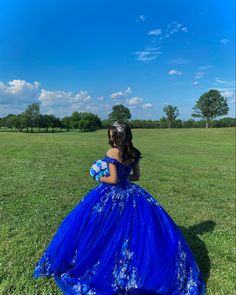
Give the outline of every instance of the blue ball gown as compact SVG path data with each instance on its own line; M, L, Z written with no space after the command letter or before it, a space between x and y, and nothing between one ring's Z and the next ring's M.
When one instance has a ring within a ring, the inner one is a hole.
M201 295L206 294L205 284L197 263L186 241L179 228L167 213L151 194L138 185L130 181L128 177L135 162L126 165L111 157L106 156L102 159L117 166L118 184L100 183L86 194L82 199L62 221L51 241L36 264L33 274L34 279L42 276L53 277L59 289L65 294L110 295L120 294L161 295L177 295L182 294Z

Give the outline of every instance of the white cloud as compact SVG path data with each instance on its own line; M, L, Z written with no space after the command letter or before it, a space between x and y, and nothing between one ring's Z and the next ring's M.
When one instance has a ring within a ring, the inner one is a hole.
M13 94L19 93L23 93L25 91L31 91L35 89L38 89L39 85L39 82L35 81L33 84L29 83L24 80L11 80L13 81L9 81L8 84L11 85L6 88L6 92Z
M61 105L65 104L66 105L69 101L70 97L72 96L72 92L67 92L58 90L54 91L48 91L44 89L42 89L40 94L39 99L43 106L57 105Z
M222 96L227 97L234 97L235 93L233 90L228 89L225 89L221 90L221 92Z
M199 69L200 70L204 70L214 67L211 65L207 65L203 66L199 66L198 70Z
M156 36L161 34L162 30L162 29L159 28L159 29L152 30L148 32L148 35L155 35Z
M136 20L138 22L143 22L147 19L146 18L145 16L141 14Z
M132 97L132 98L128 100L128 105L131 106L136 106L140 104L142 102L143 98L136 96L134 97Z
M167 73L170 75L182 75L182 72L180 71L178 71L174 69L171 70Z
M235 82L234 80L230 81L222 80L218 78L215 78L215 82L220 83L218 84L223 84L228 86L235 87L236 80Z
M126 90L113 93L109 96L111 97L109 98L116 99L120 98L125 97L132 93L131 89L129 86Z
M147 104L143 104L142 107L144 109L152 108L154 106L150 103L145 103Z
M149 61L157 59L157 58L162 52L158 51L159 47L157 48L147 48L146 50L142 51L133 52L136 54L136 59L140 61Z
M64 106L72 105L73 107L78 106L83 103L87 103L91 98L87 91L80 91L79 93L75 94L71 91L68 92L59 90L51 91L47 91L49 90L42 89L39 97L39 101L41 102L43 106L59 106L66 105Z
M31 103L35 101L40 91L39 88L40 83L38 81L34 81L33 83L26 82L25 80L11 80L6 84L2 82L0 82L0 104L9 104L14 105L14 104L19 106L20 104Z
M23 80L13 80L8 83L0 82L0 117L3 117L9 114L17 114L25 111L27 105L37 101L40 105L40 110L42 114L53 114L60 117L69 116L75 111L82 112L91 112L96 114L103 119L107 118L108 114L112 111L112 105L121 103L120 101L124 102L127 106L142 117L148 116L145 110L153 107L152 103L145 103L142 97L136 96L131 96L132 92L130 86L125 90L114 93L110 96L122 99L112 100L113 103L107 102L103 96L96 96L93 98L85 89L78 92L59 90L40 89L40 83L36 81L32 83L27 82Z
M235 83L236 81L233 80L229 81L223 80L219 78L215 78L215 82L212 84L218 86L214 88L219 91L220 91L221 95L227 98L229 98L232 100L229 102L233 102L235 99Z
M172 23L168 25L165 29L159 28L147 31L147 35L151 36L154 39L151 41L155 41L157 37L159 39L157 40L162 40L166 38L168 38L172 35L177 32L188 32L188 30L186 26L184 26L177 21L173 21ZM136 54L136 59L140 61L149 61L156 60L158 56L163 53L158 50L160 48L148 48L146 49L141 51L137 51L133 53Z
M81 91L77 94L76 95L74 99L75 102L86 102L90 100L91 100L91 96L89 95L87 91Z
M201 71L199 73L198 71L195 75L195 79L201 79L205 74L205 72Z
M227 45L228 44L230 40L226 38L221 39L220 41L223 45Z
M235 97L235 88L226 88L228 87L218 88L219 87L215 88L216 90L220 91L222 96L226 97L231 98Z
M181 31L188 32L188 29L186 27L182 27L181 30Z
M164 36L160 37L159 40L163 40L162 39L171 37L172 35L178 32L184 32L184 33L188 32L188 28L182 24L177 21L173 21L173 22L167 25L167 27L163 30Z
M203 71L198 71L195 75L193 83L193 85L195 85L199 84L199 81L196 81L204 77L205 76L205 72ZM207 69L213 66L209 65L205 65L207 66L201 66L198 68L199 70L202 69Z
M0 116L4 116L10 113L14 113L15 114L23 112L26 109L27 105L37 102L40 103L41 113L49 113L62 116L66 115L70 115L74 111L90 111L96 112L100 110L97 105L97 101L93 101L91 96L89 95L87 91L81 91L77 93L73 93L72 91L52 90L40 89L38 80L33 83L30 83L23 80L12 80L6 84L0 81L0 107L1 111ZM102 102L100 100L100 105Z

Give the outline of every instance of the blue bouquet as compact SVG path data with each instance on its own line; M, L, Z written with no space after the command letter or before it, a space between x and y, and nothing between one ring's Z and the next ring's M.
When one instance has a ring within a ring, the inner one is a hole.
M90 170L90 174L96 181L100 181L100 177L103 176L108 176L110 175L109 171L109 167L107 162L101 159L102 160L99 160L95 161L93 165L91 166Z

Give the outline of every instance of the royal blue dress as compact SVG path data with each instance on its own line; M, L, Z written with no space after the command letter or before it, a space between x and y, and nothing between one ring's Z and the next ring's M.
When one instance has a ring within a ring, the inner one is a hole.
M64 219L58 228L54 236L35 267L33 277L38 278L42 276L54 277L56 283L63 294L112 295L118 294L163 295L177 295L182 294L201 295L206 294L205 284L196 261L184 237L176 224L153 196L137 184L129 181L128 177L135 162L126 165L110 157L106 156L102 159L117 166L118 184L100 183L88 192Z

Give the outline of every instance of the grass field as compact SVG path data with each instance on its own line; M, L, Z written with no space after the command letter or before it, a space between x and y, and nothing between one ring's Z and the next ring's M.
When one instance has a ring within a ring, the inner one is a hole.
M95 160L104 156L108 148L106 130L101 130L91 133L78 133L74 132L49 134L39 133L32 134L5 132L0 133L0 208L1 220L0 243L0 295L12 294L17 295L61 295L52 278L42 278L34 281L32 275L36 262L51 239L61 221L65 217L87 192L98 184L89 175L89 168ZM210 129L137 129L132 130L134 138L133 144L142 151L143 158L140 162L141 170L141 179L137 183L152 194L167 211L180 227L192 250L203 273L207 286L208 294L216 295L224 294L231 295L235 294L235 188L234 184L235 172L235 128L228 128Z

